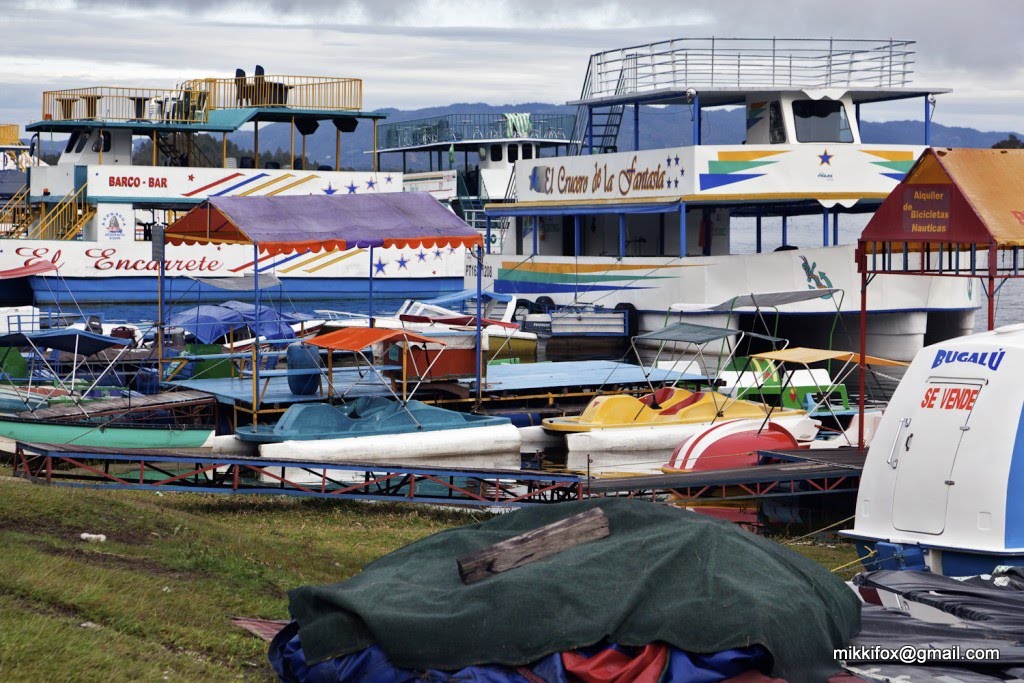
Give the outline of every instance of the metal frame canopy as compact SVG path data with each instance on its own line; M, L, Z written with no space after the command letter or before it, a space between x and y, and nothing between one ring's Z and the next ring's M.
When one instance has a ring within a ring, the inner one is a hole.
M278 254L307 251L343 250L356 247L475 246L483 244L480 235L427 193L409 192L356 195L229 197L212 197L190 211L166 230L165 239L170 244L222 243L253 244L266 254Z
M865 304L866 288L876 274L895 274L987 278L988 310L988 328L993 329L996 281L1021 277L1020 258L1024 238L1024 150L928 148L869 221L858 241L857 264L862 277L862 317Z

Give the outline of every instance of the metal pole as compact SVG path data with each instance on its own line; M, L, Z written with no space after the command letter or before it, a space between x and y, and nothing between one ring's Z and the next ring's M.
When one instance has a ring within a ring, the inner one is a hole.
M633 111L634 133L634 151L639 151L640 147L639 137L640 139L639 126L639 103L634 103Z
M475 362L476 366L477 400L482 400L483 349L482 340L482 282L483 260L481 248L478 245L477 252L476 285L477 289L476 296L476 338L477 350Z
M539 215L530 217L532 224L532 254L537 255L539 251Z
M839 239L839 215L838 211L833 211L832 216L832 227L833 237L832 242L833 246L838 245Z
M864 413L865 391L866 349L867 303L867 294L866 289L868 285L866 269L866 264L863 260L863 254L859 254L859 265L861 272L861 295L860 318L860 341L859 374L858 382L859 402L858 413L859 417L858 436L858 444L861 449L865 448L864 435ZM858 253L866 246L861 242L858 247Z
M993 330L995 326L995 281L997 269L997 256L994 242L990 242L989 248L988 281L988 330Z
M253 242L254 264L254 274L255 328L253 332L253 406L252 420L254 429L258 423L259 399L259 345L260 311L259 266L259 250L258 243Z
M574 216L574 256L579 257L581 250L581 217L579 213Z
M369 255L370 263L368 285L368 327L374 327L373 301L374 287L373 289L374 279L374 271L373 252L374 248L371 243L369 250Z
M930 146L930 109L929 96L925 94L924 101L924 142L925 146Z
M489 254L491 253L490 247L491 239L491 218L489 215L485 215L485 239L486 253Z
M829 246L829 210L826 208L824 208L822 216L823 221L822 225L823 237L823 246Z
M680 256L684 258L687 254L687 236L686 213L686 202L680 202L679 211L679 229L680 251Z
M626 257L627 243L626 220L625 214L619 214L619 257Z
M701 114L699 98L699 93L694 95L693 102L694 111L693 116L693 145L701 145Z
M756 215L756 253L762 253L762 220L761 209L759 208Z
M593 154L593 111L592 107L588 106L587 111L587 138L588 154Z
M788 243L788 231L787 216L783 214L782 219L782 223L781 227L782 233L781 238L782 236L781 242L782 246L786 246Z

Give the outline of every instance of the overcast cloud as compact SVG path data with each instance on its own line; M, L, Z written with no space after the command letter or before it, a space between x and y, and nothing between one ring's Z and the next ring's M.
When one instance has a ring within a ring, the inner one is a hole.
M855 3L787 0L689 0L685 2L586 0L407 0L370 2L359 0L130 0L0 0L8 25L0 45L0 121L24 124L39 118L42 91L92 85L169 87L189 77L232 76L235 68L264 64L268 73L351 76L364 80L364 107L409 109L460 102L484 102L497 105L536 102L562 103L578 97L590 53L679 37L825 37L917 40L914 86L954 89L940 98L934 121L983 129L1024 131L1024 36L1022 0L859 0ZM921 118L923 106L917 101L864 110L865 119Z

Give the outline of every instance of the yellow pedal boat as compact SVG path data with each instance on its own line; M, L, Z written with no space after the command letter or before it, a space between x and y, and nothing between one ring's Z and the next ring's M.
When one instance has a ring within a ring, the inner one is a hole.
M770 413L773 418L805 414L802 410L774 408L763 403L736 399L714 391L691 391L677 387L665 387L639 398L626 395L614 395L600 396L592 399L582 414L577 416L547 418L541 422L545 431L566 433L588 431L595 429L643 427L708 423L721 419L764 418Z

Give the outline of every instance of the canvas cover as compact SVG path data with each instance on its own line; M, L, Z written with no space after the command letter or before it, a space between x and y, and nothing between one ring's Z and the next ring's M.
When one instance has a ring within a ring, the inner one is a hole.
M801 364L805 365L820 362L832 360L859 363L860 354L856 352L837 350L819 349L803 347L795 347L791 348L754 354L750 357L760 359ZM908 363L867 355L864 360L867 365L891 366L908 367Z
M59 328L27 332L11 333L0 337L0 347L22 347L32 345L38 348L47 348L85 356L89 356L112 347L118 346L122 347L131 345L131 340L115 337L111 337L84 330L69 328Z
M379 645L396 666L420 669L457 669L478 664L524 665L548 655L609 641L632 647L659 641L688 652L709 653L760 643L774 656L773 674L795 682L824 680L836 667L831 651L847 642L859 627L860 601L843 582L814 562L775 543L725 523L673 507L629 499L594 499L527 508L477 524L448 530L415 542L368 565L359 575L339 584L298 588L289 593L291 615L297 620L307 660L312 663ZM469 585L461 584L455 558L597 506L609 517L610 535Z
M342 195L212 197L169 226L165 234L166 241L172 245L203 243L238 243L257 244L261 252L276 254L309 251L343 250L358 247L474 246L482 243L481 235L429 194L414 192L389 192L380 194Z
M444 342L407 331L384 328L349 327L336 330L304 341L304 343L332 350L358 352L374 344L386 341L403 341L407 342L437 344L444 345Z

